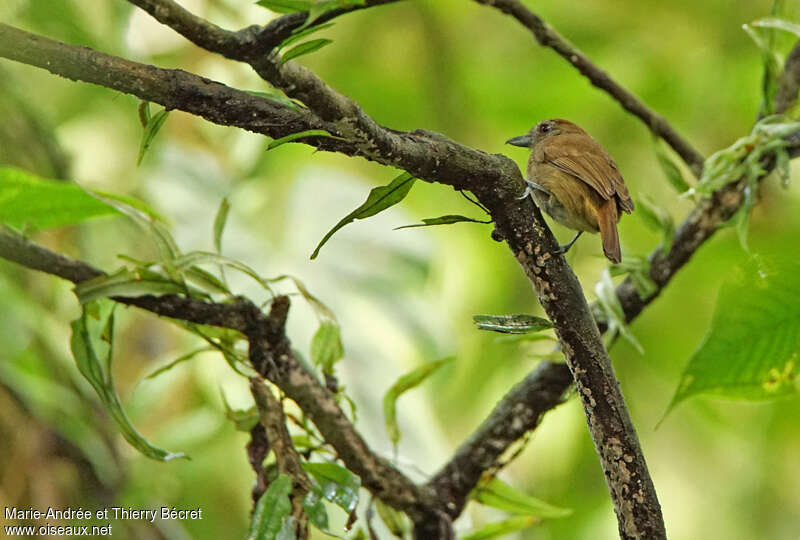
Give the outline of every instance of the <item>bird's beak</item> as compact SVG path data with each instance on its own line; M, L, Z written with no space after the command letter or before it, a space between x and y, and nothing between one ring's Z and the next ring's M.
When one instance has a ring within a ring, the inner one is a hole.
M506 141L506 144L508 144L520 147L526 147L524 148L530 147L531 142L531 138L530 134L524 135L512 138Z

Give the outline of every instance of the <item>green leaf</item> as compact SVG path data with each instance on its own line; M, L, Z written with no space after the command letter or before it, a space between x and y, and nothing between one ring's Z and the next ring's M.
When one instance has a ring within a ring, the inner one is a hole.
M390 184L371 189L365 202L341 220L325 235L311 255L311 259L315 259L322 247L334 233L346 225L358 219L363 219L374 215L400 202L408 194L416 179L408 173L404 172L393 179Z
M170 111L163 109L147 120L147 124L144 129L144 131L140 145L137 161L137 166L140 165L145 154L151 145L155 137L165 122L168 116Z
M341 342L340 329L337 323L329 320L323 320L312 338L311 347L311 359L314 365L320 366L325 374L333 375L333 367L344 355L343 347Z
M171 453L152 445L134 428L123 409L118 395L115 390L112 375L112 361L114 316L113 303L105 301L98 301L83 306L81 316L71 323L72 333L70 345L78 369L95 390L102 403L105 410L120 430L123 436L134 448L147 457L162 461L185 457L183 453Z
M609 265L609 272L611 276L615 276L627 274L631 279L637 290L638 295L643 299L647 299L658 291L658 286L650 276L650 265L649 260L643 257L638 257L626 256L626 260L620 263Z
M504 315L479 315L473 315L473 320L479 329L503 333L518 334L523 334L545 330L553 327L552 322L544 318L524 314Z
M307 11L314 7L316 1L312 0L259 0L255 3L274 12L279 13L290 13Z
M282 41L279 46L280 48L285 47L319 31L332 27L334 25L333 21L328 23L312 26L294 32L287 38Z
M756 27L777 29L789 32L799 37L800 37L800 24L776 17L765 17L754 21L749 25Z
M414 224L397 227L394 229L396 230L419 227L452 224L460 222L468 222L485 224L487 222L459 215L445 215L439 217L422 219L422 223L418 224Z
M544 518L560 518L571 514L572 510L555 506L519 491L495 477L486 476L470 495L470 498L482 504L514 514Z
M332 39L320 38L301 43L283 53L281 57L281 65L288 61L304 55L312 53L332 43Z
M436 371L448 362L453 361L455 357L447 357L436 361L426 363L400 377L390 388L385 395L383 399L383 408L385 425L390 440L395 447L400 442L401 434L397 422L397 412L396 403L399 397L405 392L414 388L423 382Z
M539 521L539 518L532 516L516 516L500 522L492 523L488 524L473 532L463 536L461 540L491 540L497 538L504 538L511 533L531 527Z
M75 286L74 291L83 305L102 298L117 296L135 297L149 295L176 294L184 294L187 288L165 277L158 276L151 272L146 277L140 272L136 272L123 268L112 274L100 276L80 283Z
M657 159L669 183L680 195L690 190L690 187L684 178L682 173L672 156L668 152L664 144L660 138L654 138L654 142Z
M268 280L270 283L285 280L291 280L298 291L312 308L320 319L325 320L336 321L335 314L324 303L311 293L301 280L293 276L286 274Z
M304 470L314 478L321 488L324 498L340 507L349 514L355 510L358 502L358 495L361 484L360 478L349 470L333 463L303 463Z
M331 138L339 140L344 140L342 137L335 136L324 130L313 129L288 135L284 137L271 141L267 146L267 150L271 150L283 144L307 137L322 137Z
M246 91L249 94L266 99L279 105L287 107L293 110L300 110L302 104L289 98L284 94L276 91L276 92Z
M253 406L248 409L235 409L231 407L224 393L221 393L222 402L226 413L226 417L234 423L236 430L249 433L259 422L260 419L259 412L256 406Z
M223 232L228 216L230 208L230 205L227 198L223 198L221 202L214 221L213 230L213 236L214 246L217 253L221 253L221 241Z
M179 364L187 361L204 352L210 352L216 349L209 347L201 347L183 355L165 365L157 369L144 377L145 380L154 378L170 370Z
M666 209L656 203L649 196L643 195L636 201L637 214L645 223L651 229L662 234L662 251L666 254L671 248L674 238L675 227L673 218Z
M7 167L0 167L0 221L18 229L28 226L38 229L48 229L81 222L88 219L108 215L120 215L113 207L95 198L76 184L45 179L18 169Z
M323 502L321 493L318 489L313 489L307 493L302 502L303 507L307 516L312 524L323 532L328 532L329 524L327 510Z
M297 540L296 527L296 520L294 516L290 516L284 520L281 529L278 534L275 538L275 540Z
M766 400L796 393L795 381L800 365L800 282L796 279L800 272L800 263L796 260L759 257L746 268L738 268L735 276L724 283L719 294L708 334L689 360L667 413L686 398L701 394L731 399L754 400Z
M291 509L291 503L289 497L292 491L292 480L287 474L281 474L270 483L267 489L256 504L251 521L247 540L275 540L281 531L284 521L290 517Z
M598 302L608 326L607 334L612 337L619 333L627 340L642 354L645 354L642 346L631 332L627 326L625 314L618 297L608 269L601 274L601 278L595 286L595 291L598 298Z
M389 506L376 498L374 500L376 509L379 516L391 534L398 538L406 538L406 533L410 532L410 527L409 520L406 514Z

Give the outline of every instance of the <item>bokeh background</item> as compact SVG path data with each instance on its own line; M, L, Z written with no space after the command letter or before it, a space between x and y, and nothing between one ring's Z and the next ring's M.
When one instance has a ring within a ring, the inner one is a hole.
M50 178L72 179L88 187L140 197L165 217L183 250L211 249L213 215L224 196L232 205L222 251L267 275L294 274L335 311L342 325L346 359L339 364L339 377L358 406L358 425L377 452L393 455L381 419L380 398L399 375L425 362L454 354L457 358L419 388L401 398L399 466L418 481L435 472L513 385L531 370L551 346L508 344L473 328L472 314L541 313L534 293L506 247L489 239L490 226L471 224L396 231L392 228L443 214L461 213L481 218L480 211L449 188L418 182L405 201L390 211L343 228L312 262L308 257L325 231L364 200L368 189L388 182L397 172L359 159L318 152L304 145L285 145L266 153L267 139L173 111L140 167L135 166L141 131L134 98L2 60L0 68L0 160ZM202 522L112 522L118 538L240 538L247 529L252 479L244 448L248 438L226 420L221 395L236 407L250 406L246 383L215 355L200 356L150 381L140 379L198 344L168 323L127 308L120 312L115 365L117 387L135 424L154 444L192 457L163 464L139 456L120 438L73 365L68 349L69 323L79 312L67 283L0 262L0 507L203 507ZM418 0L342 16L324 35L335 43L301 60L385 125L398 129L429 129L490 153L504 152L523 165L526 152L502 144L543 118L566 117L583 126L613 154L635 198L646 193L681 220L692 202L677 197L658 167L651 135L646 128L508 17L476 3L452 0ZM682 404L661 422L685 364L707 331L719 285L745 257L733 229L726 229L708 243L631 327L645 353L620 340L611 354L659 494L670 539L797 539L800 535L800 403L795 399L759 404L695 398ZM609 73L663 115L707 156L750 131L760 103L761 55L740 25L769 14L772 2L591 0L573 3L544 0L526 3ZM249 69L199 49L121 0L4 0L0 20L58 39L164 67L182 68L249 91L268 89ZM525 539L616 539L616 521L578 400L574 397L546 416L523 452L501 475L517 489L575 511L569 518L546 521L518 535ZM109 271L121 265L118 252L146 260L156 252L134 225L121 218L103 218L82 225L34 234L37 241ZM800 191L797 181L786 191L775 178L765 181L750 225L753 250L780 249L800 254ZM267 22L273 15L247 0L181 0L184 6L228 29ZM597 237L583 237L568 256L590 299L605 264ZM635 213L620 222L624 255L646 255L660 240ZM296 296L289 321L294 346L306 354L316 323L313 313ZM505 516L472 504L456 524L461 532ZM263 292L246 280L231 275L239 292L264 300ZM555 234L565 242L572 234L555 225Z

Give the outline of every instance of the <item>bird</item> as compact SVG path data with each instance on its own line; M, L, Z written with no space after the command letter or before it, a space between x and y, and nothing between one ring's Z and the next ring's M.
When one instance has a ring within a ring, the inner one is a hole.
M627 188L615 162L605 149L581 127L565 119L557 118L539 122L527 134L509 139L506 144L529 148L531 152L527 167L526 189L520 199L531 195L534 201L559 223L578 232L568 244L559 247L558 253L566 253L584 231L593 233L600 232L604 254L612 263L620 263L622 259L617 227L622 211L629 214L635 209Z

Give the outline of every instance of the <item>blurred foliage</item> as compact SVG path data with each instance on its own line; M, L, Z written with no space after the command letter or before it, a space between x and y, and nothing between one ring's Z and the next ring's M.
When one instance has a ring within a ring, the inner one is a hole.
M429 359L456 356L400 401L399 467L420 481L436 470L509 388L534 367L537 356L552 352L551 341L502 341L473 327L474 313L541 313L534 294L506 247L490 240L487 225L474 224L391 231L430 215L473 214L476 209L451 189L418 181L398 206L338 231L313 263L307 257L330 227L362 202L371 188L385 184L390 172L375 164L287 143L266 153L268 140L174 111L162 126L140 167L136 166L143 137L136 98L54 77L44 71L3 61L0 71L0 165L15 165L41 177L75 180L88 188L139 197L166 219L181 249L212 251L215 216L223 198L229 201L222 253L266 275L297 275L335 312L345 357L336 364L337 376L359 407L358 426L376 450L390 457L393 447L382 426L381 398L396 380ZM192 461L153 462L131 451L112 426L69 356L69 323L80 313L67 284L0 261L0 385L0 456L0 495L3 506L108 506L205 508L202 521L113 521L119 538L242 538L248 533L252 478L243 447L248 439L225 414L252 406L246 383L215 355L200 354L155 378L137 382L148 373L206 344L171 325L135 310L118 309L114 377L128 416L147 439L192 455ZM334 43L298 59L362 105L380 123L398 129L427 128L488 152L506 152L521 163L527 156L502 144L545 117L566 117L585 127L615 158L635 198L652 200L660 224L680 221L694 203L679 197L665 176L648 130L505 15L474 3L452 0L417 0L356 12L313 35ZM694 398L672 412L656 430L690 358L708 331L721 284L749 260L733 229L725 229L696 254L664 293L628 329L645 352L620 339L612 350L613 359L662 503L670 539L796 539L800 524L798 505L800 436L797 398L756 405ZM762 52L740 26L771 14L772 2L586 0L573 10L554 0L526 3L597 63L663 115L707 156L750 134L762 103ZM11 1L0 4L1 20L54 38L165 67L179 67L256 93L271 90L248 69L196 48L122 0ZM580 406L574 398L547 415L520 456L501 475L511 486L573 512L569 517L539 522L519 534L520 539L617 538L617 525ZM144 262L160 256L135 224L107 217L33 236L39 242L112 272L121 252ZM749 252L797 251L800 222L798 181L783 189L773 177L762 183L749 224ZM227 29L267 22L269 11L238 0L194 0L185 5ZM633 215L619 224L625 259L648 254L662 239L663 229ZM568 255L590 298L605 266L596 237L582 237ZM294 302L288 326L294 347L310 357L312 338L324 318L304 302ZM472 504L456 526L464 533L509 516ZM241 274L226 275L230 289L266 302L270 293ZM330 506L331 531L345 522L346 512ZM795 38L781 31L774 45L785 54ZM800 2L786 1L784 11L796 21ZM289 279L275 284L277 292L295 292ZM683 164L675 164L685 181L695 183ZM557 237L568 240L572 233L555 225Z

